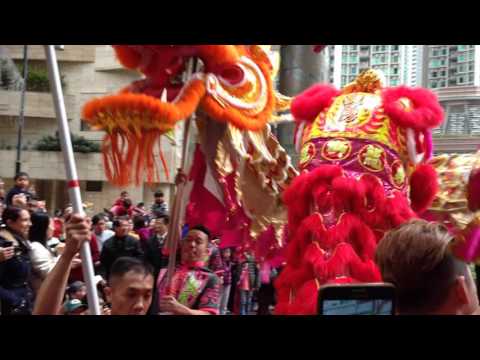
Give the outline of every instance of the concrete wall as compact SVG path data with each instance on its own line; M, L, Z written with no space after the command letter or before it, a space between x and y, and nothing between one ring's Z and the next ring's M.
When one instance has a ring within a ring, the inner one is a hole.
M58 60L62 62L95 62L95 53L97 45L64 45L64 50L57 50L56 52ZM45 56L44 47L41 45L29 45L28 52L29 59L34 60L45 60ZM12 59L17 60L23 59L23 45L3 45L9 53L9 55Z
M25 117L33 117L51 119L55 119L55 114L53 106L53 100L50 93L26 92L25 97ZM21 92L3 91L0 90L0 116L12 116L16 117L19 116L21 100ZM65 101L67 112L67 116L72 119L75 115L74 108L74 96L66 95L65 97Z
M23 135L23 145L32 148L44 135L54 135L58 129L58 125L54 119L39 118L26 117ZM0 118L0 148L4 150L7 145L12 149L16 149L17 143L17 117Z

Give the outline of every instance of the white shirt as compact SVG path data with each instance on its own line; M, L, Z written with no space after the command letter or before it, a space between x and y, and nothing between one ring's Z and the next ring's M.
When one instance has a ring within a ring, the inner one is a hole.
M95 233L95 235L97 239L98 248L101 253L103 246L103 245L106 241L115 235L116 234L112 231L107 229L108 230L105 230L99 235Z
M34 290L38 291L43 281L56 264L58 259L59 258L54 255L46 248L41 244L37 242L31 242L30 244L31 246L30 255L32 267L32 275L31 284Z

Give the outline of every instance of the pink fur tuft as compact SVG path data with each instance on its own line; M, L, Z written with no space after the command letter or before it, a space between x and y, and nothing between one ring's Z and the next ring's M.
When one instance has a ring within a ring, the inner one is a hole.
M444 113L435 94L428 90L421 88L410 88L403 86L395 88L387 89L382 92L385 113L401 127L411 128L418 131L435 128L440 125L444 117ZM402 97L410 100L413 108L409 111L405 110L399 101Z
M294 117L298 121L304 121L313 122L320 113L331 105L335 97L339 96L340 91L330 85L315 85L294 99L291 107L291 111Z

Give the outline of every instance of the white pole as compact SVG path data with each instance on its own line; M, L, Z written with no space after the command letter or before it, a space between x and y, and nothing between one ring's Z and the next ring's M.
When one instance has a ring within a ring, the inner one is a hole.
M61 144L64 157L69 196L71 202L75 213L84 213L81 197L79 180L78 179L73 149L70 134L63 93L61 85L59 70L54 45L44 45L47 62L50 83L56 115L59 123L59 137ZM85 242L82 247L80 253L82 260L82 264L83 274L87 288L87 297L91 315L100 315L100 310L96 285L94 281L94 270L89 243Z

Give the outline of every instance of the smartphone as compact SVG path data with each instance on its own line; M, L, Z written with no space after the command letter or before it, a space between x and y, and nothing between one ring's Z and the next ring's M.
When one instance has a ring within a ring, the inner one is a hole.
M14 246L14 243L10 241L5 240L3 246L2 244L2 248L9 248Z
M395 315L395 288L392 284L384 283L374 283L372 284L357 284L327 285L320 288L318 299L318 315Z

